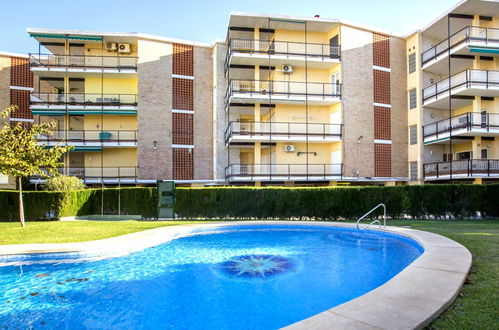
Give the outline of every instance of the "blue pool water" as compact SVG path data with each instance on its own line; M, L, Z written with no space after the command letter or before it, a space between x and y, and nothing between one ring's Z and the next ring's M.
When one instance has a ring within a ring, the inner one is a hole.
M325 226L281 225L250 225L198 230L196 235L179 238L158 246L123 256L92 261L64 262L64 255L55 256L50 263L31 263L46 257L33 257L30 264L0 267L0 327L47 329L57 328L76 329L89 328L138 329L161 328L196 329L272 329L288 325L360 296L383 284L402 270L423 252L422 247L412 240L393 234Z

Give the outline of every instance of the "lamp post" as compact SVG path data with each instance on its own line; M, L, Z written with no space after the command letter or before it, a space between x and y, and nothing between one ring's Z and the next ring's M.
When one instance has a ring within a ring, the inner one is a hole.
M360 137L359 135L357 142L358 156L357 163L357 167L355 175L358 179L359 178L360 170L360 154L361 156L360 147L361 141L363 138L362 134Z

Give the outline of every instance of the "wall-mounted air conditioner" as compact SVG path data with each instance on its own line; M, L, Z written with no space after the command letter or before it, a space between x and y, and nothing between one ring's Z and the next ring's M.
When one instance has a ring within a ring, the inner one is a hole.
M131 45L127 43L121 43L119 44L118 45L118 52L121 53L131 53Z
M117 51L118 47L117 49L117 44L113 42L106 42L105 47L106 50L109 51Z
M293 71L293 67L290 65L283 65L282 68L282 72L285 73L292 73Z
M285 145L284 148L285 152L294 152L295 150L295 146L293 145Z

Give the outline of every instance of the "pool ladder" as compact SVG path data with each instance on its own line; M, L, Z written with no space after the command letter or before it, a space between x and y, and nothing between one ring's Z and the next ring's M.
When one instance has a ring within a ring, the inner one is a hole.
M358 219L356 223L357 229L362 230L364 230L375 224L378 224L380 228L385 227L386 227L386 208L385 204L381 203L375 207ZM360 221L361 221L370 214L374 211L380 207L383 207L383 226L381 223L378 219L376 219L367 225L361 228L359 225Z

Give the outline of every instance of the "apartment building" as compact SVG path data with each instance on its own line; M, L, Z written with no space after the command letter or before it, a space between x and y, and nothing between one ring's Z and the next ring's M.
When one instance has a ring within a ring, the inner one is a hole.
M212 178L212 148L211 109L213 104L211 91L212 77L211 47L203 44L134 33L102 33L83 31L69 31L42 29L28 29L28 33L39 42L39 52L29 55L30 67L36 78L30 106L36 122L53 121L58 123L53 135L40 137L39 142L49 147L55 144L67 144L75 146L74 150L66 155L61 173L81 177L87 184L128 185L153 184L158 180L174 180L178 182L191 184L202 183ZM42 178L33 178L34 183Z
M34 77L32 88L30 107L35 122L55 121L59 124L53 135L40 137L40 143L50 147L57 143L75 145L75 150L66 155L61 173L78 176L91 185L148 185L160 180L175 180L178 184L195 185L383 185L453 182L479 183L494 182L499 178L499 106L496 98L499 92L498 56L499 50L499 5L497 1L467 0L459 3L426 27L404 37L374 28L333 19L254 14L237 12L230 15L225 40L209 44L134 33L127 33L28 29L28 34L39 42L39 52L29 55L29 66ZM43 182L42 178L33 178L31 182Z
M408 36L406 48L407 62L408 128L409 144L408 165L410 183L423 183L454 182L469 183L496 182L499 178L499 104L498 100L499 90L499 3L495 1L463 1L420 31Z
M254 15L245 13L235 13L230 16L226 44L216 46L218 74L225 76L225 82L218 78L216 111L217 133L217 178L234 184L252 182L256 184L325 184L336 185L339 181L378 184L392 184L405 181L407 177L406 157L407 153L406 122L406 86L405 39L381 31L328 19Z
M0 52L0 110L3 110L13 104L17 105L18 109L10 114L9 118L0 118L0 128L6 123L11 125L15 125L20 122L29 126L33 121L29 105L30 94L33 90L33 76L29 68L28 56L21 54L16 54ZM15 178L0 173L0 189L14 189L16 186Z

